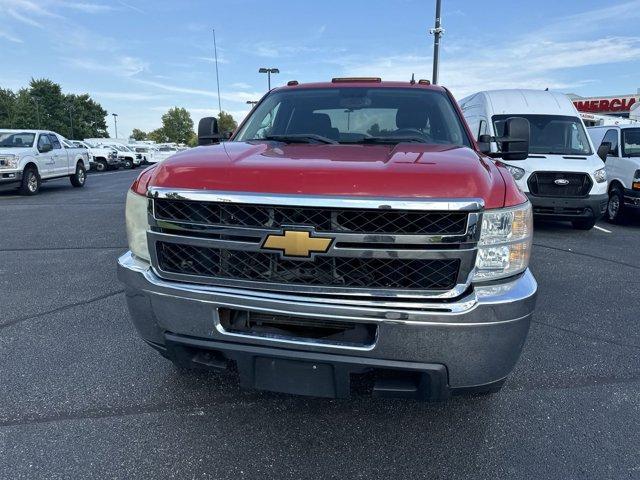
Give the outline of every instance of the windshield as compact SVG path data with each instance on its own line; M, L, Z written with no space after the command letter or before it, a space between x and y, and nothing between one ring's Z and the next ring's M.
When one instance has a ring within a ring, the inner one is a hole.
M550 115L528 115L515 114L511 115L493 115L493 120L496 136L501 137L504 133L504 125L507 118L516 116L526 118L530 124L530 146L529 153L534 154L583 155L588 155L592 153L585 130L581 121L577 117Z
M295 89L276 91L259 104L233 140L240 141L272 139L285 141L305 140L326 143L368 143L373 140L378 140L382 143L396 143L403 141L470 146L470 142L462 123L447 95L439 91L420 88L353 88Z
M640 157L640 128L634 129L622 129L623 156L634 157Z
M8 133L0 133L0 148L19 148L32 147L34 143L35 139L35 134L26 132L12 133Z

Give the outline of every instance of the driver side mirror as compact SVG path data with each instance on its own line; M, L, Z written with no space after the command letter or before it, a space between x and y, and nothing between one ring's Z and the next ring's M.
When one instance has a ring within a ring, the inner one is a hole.
M479 135L477 141L478 146L482 154L489 155L492 153L491 150L491 145L492 139L491 135L483 134L484 135Z
M38 147L38 151L41 153L46 153L52 150L53 148L51 144L43 144L42 146Z
M221 136L218 127L218 123L216 118L212 117L206 117L199 120L198 131L198 145L202 146L205 145L209 145L219 143Z
M599 156L603 162L607 162L606 161L608 155L611 151L611 142L602 142L598 148L597 151L598 158Z
M495 140L502 145L502 152L501 157L505 160L524 160L529 156L530 133L530 125L527 119L520 117L510 117L505 121L504 132L504 136Z

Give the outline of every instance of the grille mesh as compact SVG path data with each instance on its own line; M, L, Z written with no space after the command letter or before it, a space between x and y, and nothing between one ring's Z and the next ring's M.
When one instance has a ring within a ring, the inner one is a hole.
M593 183L588 175L584 173L558 172L534 172L530 177L528 182L530 193L537 196L562 197L582 197L588 195ZM569 183L565 185L558 185L554 182L561 179L568 181Z
M241 204L228 204L204 202L157 199L153 202L157 219L203 224L266 228L279 228L290 225L305 225L314 226L317 231L349 232L354 233L416 234L448 235L463 234L466 230L467 213L461 212L428 212L394 211L320 208L288 207Z
M241 251L160 242L156 244L159 267L165 272L181 274L252 281L294 284L311 286L316 285L341 287L437 290L449 290L455 286L460 264L460 259L390 259L327 257L317 257L313 262L305 262L285 260L274 254Z

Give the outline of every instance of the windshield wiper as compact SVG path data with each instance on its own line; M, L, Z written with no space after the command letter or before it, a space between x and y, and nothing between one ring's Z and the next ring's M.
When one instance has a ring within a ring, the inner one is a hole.
M366 137L353 143L371 143L394 144L406 142L411 143L429 143L427 139L419 136L373 136L369 137Z
M333 144L337 144L338 142L330 138L319 135L313 134L282 134L278 135L267 135L263 138L259 139L251 139L254 140L269 140L280 141L286 143L314 143Z

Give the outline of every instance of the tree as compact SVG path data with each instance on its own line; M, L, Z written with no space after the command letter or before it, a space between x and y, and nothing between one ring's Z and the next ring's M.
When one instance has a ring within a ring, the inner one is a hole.
M15 116L15 110L16 96L11 90L7 89L0 89L0 126L4 126L9 128L13 127Z
M387 135L387 134L391 133L391 131L386 129L380 129L378 122L371 125L371 127L367 130L367 134L375 137Z
M147 140L148 134L140 129L134 128L131 134L130 138L135 139L133 140L140 141Z
M232 132L237 128L237 123L234 119L232 115L224 111L220 111L218 118L218 128L221 133Z
M61 86L47 79L32 79L28 88L23 88L14 93L9 90L0 89L0 128L31 128L52 130L71 138L108 137L105 119L107 112L87 94L78 95L74 94L63 94Z
M152 131L147 134L147 139L154 141L157 143L164 143L168 141L168 140L163 128L159 128L157 129Z
M189 113L185 108L178 107L174 107L162 116L162 130L165 137L171 142L187 144L192 137L194 124Z

